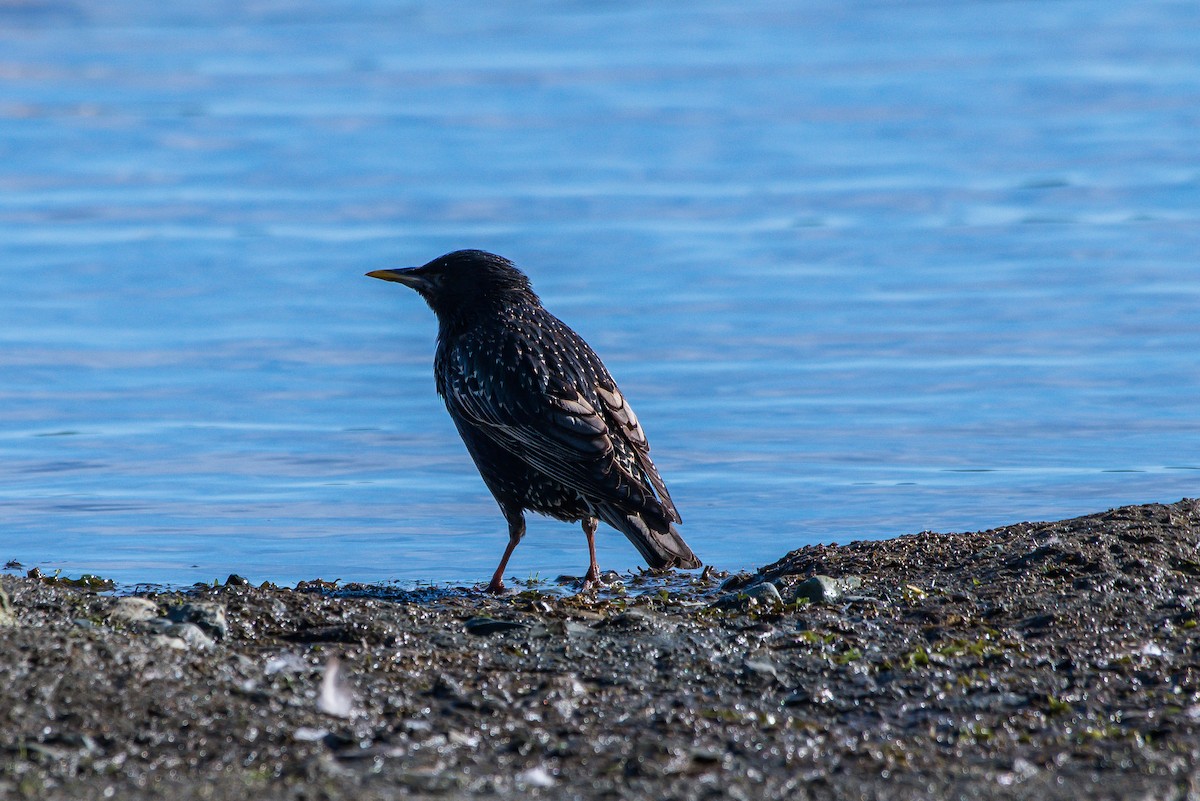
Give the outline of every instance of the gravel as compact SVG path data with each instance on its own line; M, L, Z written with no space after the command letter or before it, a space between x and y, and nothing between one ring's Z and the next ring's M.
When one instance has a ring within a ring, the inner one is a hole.
M554 585L494 598L464 587L398 593L392 588L307 582L293 588L254 585L234 575L226 585L118 598L100 581L0 575L0 799L236 799L545 798L646 799L1200 798L1200 502L1137 506L1055 523L1024 523L979 533L910 535L889 540L801 548L752 574L629 574L598 592L570 595Z

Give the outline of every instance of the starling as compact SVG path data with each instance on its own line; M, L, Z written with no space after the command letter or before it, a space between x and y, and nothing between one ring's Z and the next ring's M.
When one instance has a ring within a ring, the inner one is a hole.
M509 525L509 542L487 590L503 592L503 574L511 554L524 535L526 509L568 522L582 521L591 560L584 582L595 582L600 575L593 542L599 519L625 534L652 568L697 568L702 565L672 524L682 521L649 454L649 446L636 416L602 362L581 337L543 307L525 275L508 259L479 250L459 250L414 268L377 270L367 276L400 283L417 291L436 314L439 327L434 367L436 386L469 452Z

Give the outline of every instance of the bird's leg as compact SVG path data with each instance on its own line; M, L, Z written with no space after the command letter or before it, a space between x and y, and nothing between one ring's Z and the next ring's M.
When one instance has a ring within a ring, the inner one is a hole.
M588 546L590 561L589 569L585 575L583 582L585 587L599 581L600 571L595 550L594 536L598 526L598 520L594 517L589 517L585 516L582 520L582 525Z
M487 588L488 593L499 594L504 592L503 575L510 557L518 544L524 536L526 527L523 512L519 510L510 513L507 509L503 511L509 524L509 542L498 566Z

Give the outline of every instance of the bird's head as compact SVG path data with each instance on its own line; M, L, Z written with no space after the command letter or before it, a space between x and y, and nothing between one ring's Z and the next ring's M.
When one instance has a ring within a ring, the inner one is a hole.
M417 291L444 324L452 321L469 319L472 315L501 306L537 300L527 277L512 262L498 255L478 250L460 250L446 254L419 267L376 270L365 274L371 277L403 284Z

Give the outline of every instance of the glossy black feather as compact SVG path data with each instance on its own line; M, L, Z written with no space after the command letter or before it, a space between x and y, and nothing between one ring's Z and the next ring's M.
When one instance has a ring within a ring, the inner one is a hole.
M653 462L640 423L601 360L581 337L543 307L523 274L504 258L478 251L456 251L413 270L372 273L410 285L424 297L439 318L439 333L435 364L436 386L483 478L510 522L527 509L570 522L598 517L626 534L652 567L700 567L700 563L672 525L681 519Z

